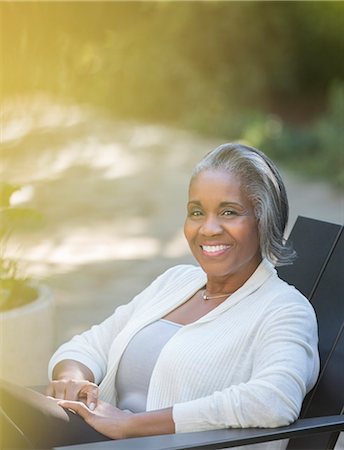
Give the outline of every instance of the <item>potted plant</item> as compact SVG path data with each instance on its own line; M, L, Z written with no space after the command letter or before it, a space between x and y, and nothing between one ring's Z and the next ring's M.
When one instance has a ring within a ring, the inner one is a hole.
M33 209L15 206L11 202L14 193L19 190L20 186L2 182L0 186L0 331L0 378L24 385L46 384L46 367L53 348L54 329L53 324L53 300L50 290L45 286L24 275L20 262L9 256L8 251L9 243L16 229L31 226L39 221L41 217L39 213Z

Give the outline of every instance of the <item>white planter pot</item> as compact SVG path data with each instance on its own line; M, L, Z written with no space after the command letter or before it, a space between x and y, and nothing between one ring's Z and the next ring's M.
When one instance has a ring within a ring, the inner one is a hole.
M34 301L24 306L13 309L8 311L0 312L0 378L23 385L38 385L47 384L47 365L53 350L54 342L54 305L52 293L46 286L39 286L39 297Z

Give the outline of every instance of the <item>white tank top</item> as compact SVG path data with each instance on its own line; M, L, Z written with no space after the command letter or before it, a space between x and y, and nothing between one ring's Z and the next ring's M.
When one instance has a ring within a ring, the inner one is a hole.
M119 364L115 381L115 386L118 400L117 407L123 410L129 410L135 413L146 411L146 404L149 385L150 380L155 364L162 349L169 340L178 330L183 325L163 319L161 319L145 327L141 330L131 339L122 356Z

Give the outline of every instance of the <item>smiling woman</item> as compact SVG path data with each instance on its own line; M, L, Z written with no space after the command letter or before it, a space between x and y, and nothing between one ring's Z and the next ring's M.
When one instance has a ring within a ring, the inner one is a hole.
M303 295L278 277L274 265L291 262L294 252L283 244L283 236L288 216L288 203L283 182L274 164L260 150L237 144L225 144L206 155L195 168L191 178L184 232L198 265L181 265L170 268L130 302L117 308L109 318L63 345L53 355L49 364L50 383L47 390L48 397L2 385L1 390L3 421L15 425L37 449L100 440L226 428L277 427L289 424L298 417L304 396L315 384L319 369L316 318L311 305ZM45 435L42 420L49 422L50 436ZM285 448L286 442L274 443L273 450ZM13 433L8 432L8 447L13 447ZM256 448L271 448L269 444L259 444ZM28 413L23 418L23 406ZM47 407L52 412L43 414Z
M208 294L219 294L218 289L222 292L235 292L255 271L262 259L259 242L258 227L253 206L243 188L240 180L233 174L220 169L214 170L209 169L200 173L192 180L189 193L188 214L184 228L187 241L194 256L208 276L207 289Z

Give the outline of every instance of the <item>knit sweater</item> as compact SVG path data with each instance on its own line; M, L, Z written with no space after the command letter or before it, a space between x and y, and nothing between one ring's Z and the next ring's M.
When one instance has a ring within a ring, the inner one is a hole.
M286 425L294 421L298 416L304 396L314 385L318 375L319 363L317 344L317 322L312 306L300 292L280 279L273 266L264 259L257 269L244 285L216 308L196 321L180 328L161 351L152 374L147 399L147 410L154 410L172 406L176 432L198 431L229 427L276 427ZM96 383L100 383L100 395L103 400L116 404L115 379L117 368L123 352L131 339L140 329L164 316L186 301L206 283L206 275L201 268L190 265L180 265L166 271L128 304L118 307L109 318L63 345L55 352L49 364L49 376L56 363L64 359L72 359L82 362L94 373Z

